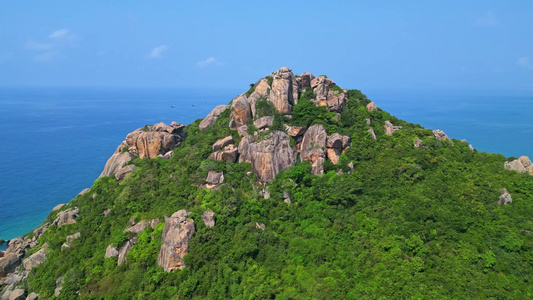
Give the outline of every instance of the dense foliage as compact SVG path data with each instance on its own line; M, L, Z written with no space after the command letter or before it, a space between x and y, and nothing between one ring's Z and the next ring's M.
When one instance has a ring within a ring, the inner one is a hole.
M239 141L240 137L228 128L229 110L225 111L208 130L198 131L199 120L187 126L187 138L170 159L135 160L136 170L119 183L112 177L97 180L89 193L75 198L63 209L78 206L81 210L76 224L49 228L40 239L40 244L49 243L50 247L46 262L32 271L26 284L29 290L38 292L41 300L53 296L57 278L62 277L64 283L60 298L69 299L75 297L119 299L196 298L223 299L307 298L328 299L391 298L529 298L533 290L533 218L533 176L503 170L504 156L469 150L468 144L456 140L437 142L428 129L398 119L379 109L369 112L364 107L370 101L358 90L348 91L348 104L337 121L337 115L311 103L312 90L307 90L294 107L292 119L275 119L295 125L323 124L329 133L336 132L351 136L352 145L341 157L339 164L325 163L325 174L320 177L310 175L311 166L304 161L279 174L268 186L271 199L261 197L250 163L238 164L207 160L214 142L228 135ZM160 247L164 218L181 209L191 210L197 231L191 242L186 260L187 269L166 273L156 262ZM115 257L104 259L105 248L111 244L119 246L125 243L130 235L123 231L132 215L137 221L160 218L162 223L141 233L123 265L117 266ZM224 171L225 183L217 190L202 189L208 170ZM216 226L210 229L202 223L201 214L209 208L216 213ZM499 188L507 188L513 197L512 205L498 206ZM81 235L70 248L60 251L67 235L80 231ZM384 134L383 127L385 120L404 127L390 136ZM371 139L366 122L369 117L378 139ZM413 140L421 138L428 148L414 148ZM271 106L260 103L261 115L270 112ZM256 229L255 222L266 224L266 230ZM291 204L283 201L284 193L290 194ZM112 209L109 218L102 215L105 209ZM349 172L348 162L353 162L354 170ZM53 220L58 212L53 212L48 219Z

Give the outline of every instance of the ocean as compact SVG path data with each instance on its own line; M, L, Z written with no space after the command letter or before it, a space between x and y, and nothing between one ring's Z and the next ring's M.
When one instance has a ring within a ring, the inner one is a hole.
M178 122L188 124L208 114L215 105L227 103L243 90L99 88L1 88L0 93L0 164L0 239L6 240L26 234L41 224L54 206L61 203L66 203L86 187L90 187L102 171L105 163L128 133L147 124ZM371 89L362 91L380 107L399 118L433 129L442 129L452 138L465 139L480 151L500 153L509 156L527 155L533 158L533 128L530 115L533 111L533 93L521 92L502 92L447 90L401 90ZM5 244L0 246L0 250L5 249Z

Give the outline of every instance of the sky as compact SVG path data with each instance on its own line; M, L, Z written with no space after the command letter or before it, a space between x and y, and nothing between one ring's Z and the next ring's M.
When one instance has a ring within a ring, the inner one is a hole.
M243 88L283 66L291 68L295 73L310 72L316 75L326 74L344 88L418 88L533 89L533 0L500 1L275 1L0 1L0 87L44 86L175 87Z

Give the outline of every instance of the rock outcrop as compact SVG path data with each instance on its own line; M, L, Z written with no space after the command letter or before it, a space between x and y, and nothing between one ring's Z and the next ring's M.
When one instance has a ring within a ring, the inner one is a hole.
M117 265L120 265L126 262L126 256L131 250L133 246L137 241L138 240L137 237L134 237L130 239L118 250L118 256Z
M270 133L265 139L255 140L258 138L251 136L246 136L242 138L238 148L240 155L239 162L250 162L254 171L259 181L263 183L271 181L280 171L285 170L295 164L296 154L290 145L289 136L284 132L277 131Z
M48 244L44 244L39 251L38 251L27 258L23 260L23 264L24 268L26 271L30 271L35 267L45 262L46 256L48 252L48 249L49 245Z
M119 253L117 249L111 245L109 245L106 249L105 256L104 256L105 258L116 257L120 254Z
M274 116L267 116L259 118L253 122L254 126L259 130L261 131L262 130L268 129L268 127L272 126L274 120Z
M321 175L323 171L322 165L325 160L326 156L325 152L326 148L326 144L327 134L324 128L321 124L317 124L310 127L305 133L302 139L300 150L300 157L302 161L309 161L313 167L312 171L313 175Z
M132 172L136 169L136 166L134 165L128 165L121 168L115 173L115 177L118 181L122 181L125 177L128 174Z
M143 230L149 226L153 229L154 229L156 225L160 223L159 218L155 218L149 221L142 221L138 223L133 222L133 224L130 223L130 226L127 227L123 230L126 232L132 232L138 234L142 232Z
M181 210L174 213L170 218L165 217L165 226L162 235L162 241L163 245L161 247L157 262L165 271L170 272L178 269L182 269L186 267L182 258L188 253L189 241L195 232L194 220L186 218L191 213Z
M263 78L264 79L259 80L259 82L255 84L254 89L254 90L247 99L250 105L253 117L254 115L255 117L257 113L256 108L256 104L259 99L264 99L265 101L269 97L271 89L270 85L268 83L267 79Z
M80 232L78 232L74 234L66 237L66 243L63 244L61 248L62 251L67 248L69 248L72 244L73 240L74 240L80 237L81 236Z
M83 195L89 192L90 192L90 188L86 188L82 190L78 195L79 196Z
M227 105L218 105L200 122L199 126L199 130L203 131L204 130L208 128L213 124L214 124L217 119L223 111L224 112L229 106Z
M184 125L180 124L176 122L172 122L170 126L164 123L160 123L135 130L127 135L125 140L119 146L114 153L108 160L100 177L109 176L116 173L136 156L140 158L154 158L161 154L165 154L180 145L185 135L183 131Z
M228 136L215 142L212 146L213 151L219 151L225 148L225 147L234 143L232 136Z
M417 138L413 143L414 147L419 148L426 148L426 146L423 142L423 141Z
M437 141L450 140L450 139L442 130L436 129L438 130L433 130L433 132L432 132Z
M504 168L508 170L513 170L518 172L519 173L526 173L526 172L532 175L533 175L533 164L529 158L529 157L525 156L521 156L521 157L512 161L504 163Z
M272 102L275 108L278 113L287 114L291 114L293 105L297 102L298 98L298 94L299 88L295 77L291 71L293 71L286 67L282 67L279 71L274 72L272 85L270 94L269 101Z
M500 192L500 198L498 202L498 205L507 205L512 203L512 199L510 195L506 189L501 189Z
M202 215L202 220L203 222L206 226L211 228L215 226L215 213L211 210L206 210Z
M330 136L327 137L326 145L327 149L326 154L327 152L327 157L330 159L333 164L337 164L339 160L340 155L350 144L350 137L338 134L339 133L335 133Z
M243 93L233 100L231 108L230 123L229 127L232 129L237 129L237 128L246 124L246 121L252 118L252 111L249 103L245 95Z
M370 137L374 140L377 140L377 138L373 129L374 128L370 128L366 131L370 133Z
M75 219L78 217L79 212L79 208L75 207L74 209L68 209L64 211L59 212L57 215L55 221L51 224L60 227L65 225L77 223Z
M238 148L234 147L234 145L229 145L228 147L227 145L223 151L214 152L207 158L210 159L219 160L221 161L236 162L239 154Z
M376 109L377 109L377 107L375 103L371 101L371 102L366 105L367 111L371 112Z
M217 172L210 170L208 173L206 180L206 188L210 189L223 183L224 181L224 177L223 172Z
M391 122L387 120L385 123L384 128L385 134L390 136L396 131L402 129L402 126L394 126Z

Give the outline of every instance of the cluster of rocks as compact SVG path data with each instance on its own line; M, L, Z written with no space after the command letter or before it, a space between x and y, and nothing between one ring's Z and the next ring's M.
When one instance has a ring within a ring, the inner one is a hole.
M508 170L514 170L518 172L519 173L528 173L532 175L533 175L533 164L529 158L529 157L525 156L521 156L521 157L512 161L504 163L504 168Z
M36 247L40 243L36 240L50 227L55 226L59 227L75 223L79 212L78 206L72 209L67 209L58 213L54 221L48 222L37 228L32 232L33 236L31 238L27 237L21 237L15 238L9 241L7 250L0 258L0 284L3 294L1 299L37 299L37 294L33 293L27 295L25 290L17 287L20 282L25 280L30 271L37 266L45 262L46 256L48 252L49 245L45 243L40 249L28 257L23 259L27 251ZM71 245L72 241L80 236L79 232L67 237L67 242L62 246L62 250ZM65 205L61 204L52 209L54 211L60 209Z
M172 155L172 150L180 145L186 133L183 131L184 125L178 123L173 121L170 126L162 122L157 124L138 129L128 134L125 140L119 146L114 153L108 160L100 177L114 175L118 181L123 180L126 175L135 169L135 165L127 165L134 157L145 158L151 158L160 157L164 159L169 159Z
M329 158L334 164L338 163L340 154L350 146L350 137L337 134L328 136L322 125L314 125L309 128L285 125L285 131L269 131L274 121L274 116L265 116L256 119L253 123L259 132L268 133L260 135L256 132L248 135L246 123L257 115L257 102L260 98L270 102L278 113L290 115L292 111L293 105L297 104L300 94L310 87L317 96L312 100L316 105L324 106L330 111L341 112L346 104L346 90L331 89L337 85L331 80L323 76L315 77L310 73L304 73L299 77L294 76L290 69L284 67L257 82L252 93L248 96L242 94L232 100L229 127L236 130L242 137L237 148L231 136L226 137L216 142L213 146L213 153L207 158L232 162L250 162L259 182L264 183L271 181L280 171L288 169L295 164L298 154L302 161L309 161L313 167L312 173L316 175L323 174L323 162ZM200 130L204 130L213 124L218 116L229 107L217 106L201 123ZM209 185L218 184L213 179L214 173L206 180ZM291 136L298 142L295 146L291 146Z

